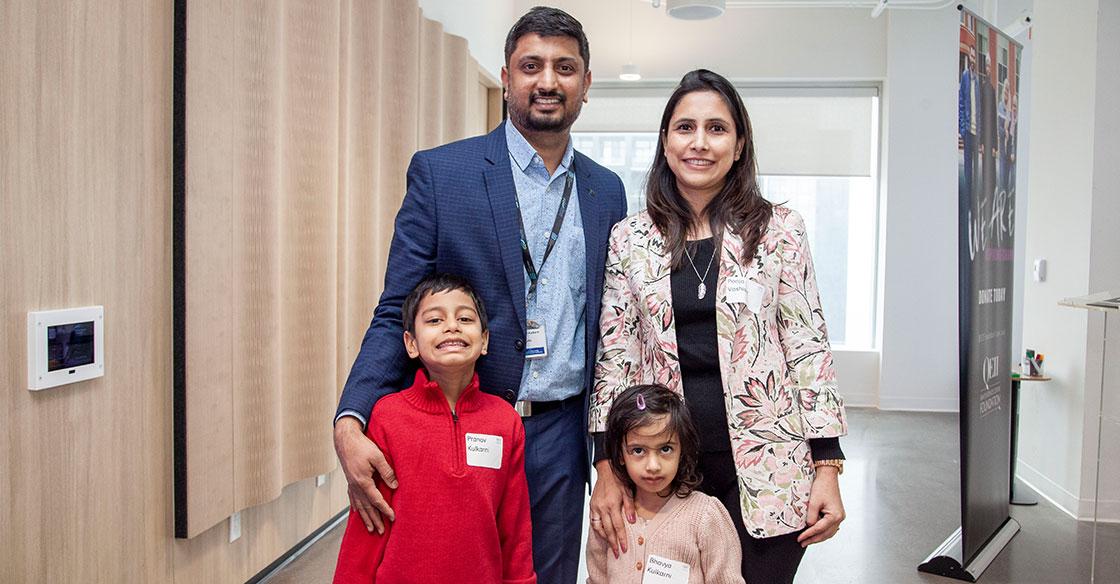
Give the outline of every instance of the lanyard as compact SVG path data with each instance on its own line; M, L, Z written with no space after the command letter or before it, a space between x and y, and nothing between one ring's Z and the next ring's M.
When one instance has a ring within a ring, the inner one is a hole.
M566 175L564 190L544 254L539 268L535 267L531 255L519 201L515 196L515 203L518 213L520 232L520 241L523 263L530 282L528 293L531 297L535 292L540 270L543 270L544 265L552 251L557 240L570 199L573 185L573 176L570 169Z

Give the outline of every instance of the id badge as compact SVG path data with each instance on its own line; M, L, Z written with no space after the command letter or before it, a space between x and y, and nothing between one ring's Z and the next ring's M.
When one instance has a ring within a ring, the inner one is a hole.
M547 349L546 330L544 324L534 320L527 320L527 329L525 353L525 358L530 359L541 359L547 357Z
M643 575L642 584L687 584L689 577L690 567L687 563L672 560L655 555L649 554L646 559L646 565Z

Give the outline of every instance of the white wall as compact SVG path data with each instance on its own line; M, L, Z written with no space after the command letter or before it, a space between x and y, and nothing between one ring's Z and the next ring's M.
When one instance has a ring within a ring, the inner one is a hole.
M504 63L504 44L506 33L521 13L514 10L514 0L485 0L481 2L457 0L418 0L425 17L441 22L446 32L466 38L471 54L488 73L499 79L500 68Z
M1120 216L1120 128L1120 111L1115 98L1120 92L1120 19L1120 2L1100 2L1097 22L1096 97L1094 110L1093 143L1094 153L1088 291L1120 291L1120 233L1115 223ZM1082 490L1083 501L1095 490L1096 474L1098 413L1102 404L1105 419L1101 425L1100 445L1101 475L1100 482L1101 516L1120 522L1120 314L1113 313L1109 318L1106 364L1099 351L1103 335L1103 314L1089 315L1086 362L1085 421ZM1092 510L1088 502L1083 502L1079 515L1088 516ZM1100 396L1102 375L1104 379L1104 400Z
M880 352L873 350L834 350L834 363L841 392L846 406L873 407L878 405L879 395L879 388Z
M881 334L882 361L879 389L879 406L890 409L956 410L958 405L957 340L957 178L956 120L959 11L951 7L938 11L888 11L889 27L887 38L888 57L884 99L884 195L882 204L881 261L883 268Z
M1086 312L1057 306L1058 300L1090 292L1090 260L1094 205L1094 130L1096 126L1097 64L1097 1L1082 0L1068 3L1037 3L1034 20L1034 51L1031 120L1030 212L1026 229L1026 259L1045 258L1049 261L1047 282L1037 283L1024 277L1024 305L1023 344L1046 354L1047 373L1054 381L1024 386L1021 413L1019 475L1067 510L1083 515L1087 470L1084 459L1096 453L1086 439L1087 397L1098 395L1085 386L1095 376L1085 368L1092 360L1089 352L1099 334L1090 334ZM1105 144L1100 153L1115 155L1115 135L1110 150ZM1112 248L1111 261L1116 262L1116 248ZM1114 68L1104 77L1115 77ZM1105 164L1115 166L1115 157Z

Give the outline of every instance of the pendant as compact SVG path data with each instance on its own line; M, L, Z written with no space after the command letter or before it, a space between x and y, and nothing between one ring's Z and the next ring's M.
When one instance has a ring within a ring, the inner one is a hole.
M702 281L698 286L697 292L698 296L698 299L703 299L706 294L706 286Z

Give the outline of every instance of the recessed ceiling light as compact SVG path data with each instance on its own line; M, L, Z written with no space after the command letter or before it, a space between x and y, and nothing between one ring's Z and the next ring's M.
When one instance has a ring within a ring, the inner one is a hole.
M726 4L725 0L667 0L667 12L672 17L685 20L700 20L714 18L721 16L725 10Z

